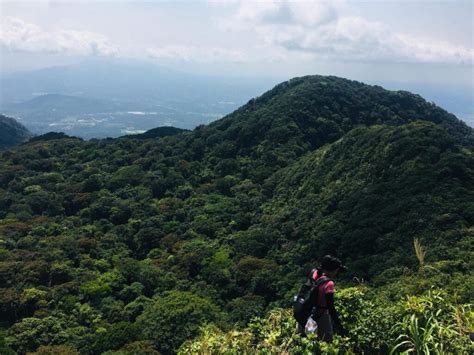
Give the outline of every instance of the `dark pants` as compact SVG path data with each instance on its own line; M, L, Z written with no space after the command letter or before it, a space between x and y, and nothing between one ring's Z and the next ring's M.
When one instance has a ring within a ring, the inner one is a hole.
M330 343L333 339L333 328L332 319L330 315L328 314L324 314L319 317L316 321L318 325L318 338L323 341Z
M305 330L305 324L303 324L298 322L297 325L297 331L300 336L305 337L306 337Z

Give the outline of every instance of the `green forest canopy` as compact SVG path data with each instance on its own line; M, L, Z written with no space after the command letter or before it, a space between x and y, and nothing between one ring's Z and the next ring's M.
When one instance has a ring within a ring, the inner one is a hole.
M472 300L472 249L474 213L473 130L444 110L408 92L392 91L336 77L309 76L286 81L224 118L204 127L159 138L144 137L85 141L66 136L37 139L0 154L0 317L6 332L3 346L21 354L37 350L41 346L61 346L87 355L122 349L167 353L175 353L183 342L197 335L202 324L211 322L225 330L230 326L245 327L252 318L278 306L287 308L303 276L326 252L338 255L351 268L341 283L351 286L353 277L364 280L386 300L396 300L407 294L422 294L432 286L455 290L459 303ZM417 278L418 264L412 245L415 237L429 250L425 261L438 271Z

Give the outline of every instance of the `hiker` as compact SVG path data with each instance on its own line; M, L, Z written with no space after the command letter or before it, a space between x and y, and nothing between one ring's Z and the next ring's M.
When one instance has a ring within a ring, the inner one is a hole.
M334 306L334 293L335 291L333 279L337 277L338 273L347 270L347 269L337 257L327 255L322 258L320 267L312 270L309 276L312 286L313 284L312 293L309 299L310 305L312 310L311 315L317 324L317 333L320 340L327 342L332 342L334 330L338 334L343 335L347 335L347 331L342 326L336 310ZM305 337L305 328L306 322L298 321L298 332Z

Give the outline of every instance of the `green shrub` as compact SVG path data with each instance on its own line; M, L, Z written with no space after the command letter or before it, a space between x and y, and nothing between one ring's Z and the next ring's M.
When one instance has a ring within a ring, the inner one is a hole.
M178 348L181 343L197 335L199 331L199 326L209 322L218 321L220 318L219 308L208 299L189 292L179 291L170 291L164 296L156 298L153 303L145 308L143 314L138 317L136 323L143 340L151 340L159 351L168 353Z
M452 306L445 292L433 291L419 297L413 296L401 300L395 303L381 302L379 297L367 288L347 288L336 293L336 307L339 311L343 323L350 333L347 337L335 336L332 344L320 343L314 335L302 339L296 332L296 323L289 309L273 309L265 318L254 318L246 328L224 332L214 325L209 325L201 328L200 336L183 344L179 350L179 354L235 354L246 353L271 354L280 353L299 354L318 353L331 354L382 353L406 351L419 354L470 353L474 348L468 337L473 325L473 313L469 305Z

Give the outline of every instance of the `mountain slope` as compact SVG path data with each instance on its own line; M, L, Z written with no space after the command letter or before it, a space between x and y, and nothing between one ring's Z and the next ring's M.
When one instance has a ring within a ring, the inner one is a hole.
M456 296L462 303L470 300L472 226L474 222L472 130L441 109L412 94L392 92L343 79L317 76L294 79L282 84L214 124L164 137L145 139L111 139L86 141L53 134L0 154L0 316L7 330L6 344L20 354L34 351L41 345L63 344L87 355L122 349L146 349L173 354L184 341L198 334L199 325L206 323L244 325L251 319L278 305L287 307L306 269L314 266L323 253L338 253L351 269L341 281L350 286L353 276L378 286L394 300L425 292L432 286L456 290ZM425 262L436 271L418 276L420 267L411 247L416 237L428 251ZM402 275L412 275L408 285L399 280Z
M258 97L225 118L210 125L218 129L238 128L240 124L254 125L258 123L259 127L251 130L257 136L253 139L271 138L272 128L293 123L297 129L309 129L305 137L312 143L313 148L326 143L314 135L322 123L318 122L318 118L334 122L343 133L360 125L367 126L377 124L399 125L416 120L424 120L439 124L448 129L451 133L472 142L472 130L460 121L456 117L433 104L427 102L419 96L405 91L389 91L377 86L371 86L358 82L336 77L309 76L292 79L278 85L273 89Z
M415 122L398 127L378 126L353 130L338 141L304 157L286 169L280 170L266 182L266 190L274 195L261 218L267 228L271 226L277 230L285 231L278 242L290 250L286 256L291 268L306 264L309 269L314 261L314 255L337 254L352 266L352 272L364 278L375 277L381 270L407 264L412 256L411 247L414 238L418 238L430 247L430 260L449 258L449 249L457 249L455 259L460 260L466 236L472 234L468 228L474 224L474 156L472 151L457 144L456 140L443 129L429 122ZM468 252L463 258L467 263L470 256ZM271 249L272 254L281 254Z
M292 79L279 85L243 106L233 113L193 134L199 140L206 140L205 148L211 156L224 151L218 158L233 156L252 156L254 162L248 169L248 176L252 176L261 182L276 170L287 165L298 157L325 144L333 142L355 127L378 124L399 125L418 120L433 122L445 128L462 143L474 147L473 130L453 115L413 94L400 91L389 91L377 86L370 86L355 81L334 77L311 76Z
M0 114L0 149L8 148L26 141L31 137L31 133L24 126L14 119Z

